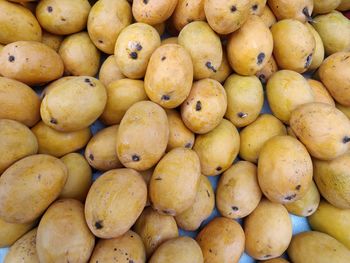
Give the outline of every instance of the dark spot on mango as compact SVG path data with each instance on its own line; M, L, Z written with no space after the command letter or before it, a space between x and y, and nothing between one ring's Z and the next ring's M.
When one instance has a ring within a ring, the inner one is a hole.
M134 261L133 260L129 260L129 263L134 263Z
M166 58L164 55L161 59L161 61L164 61Z
M135 155L132 155L132 159L135 163L136 162L140 161L140 156L136 155L138 154L133 154Z
M114 248L114 251L117 251L117 248Z
M301 189L301 185L297 185L295 189L299 191Z
M143 0L144 5L145 4L148 4L149 0Z
M159 177L158 177L154 179L157 180L159 181L163 179Z
M272 256L273 255L268 254L264 256L264 258L268 258Z
M85 78L84 81L84 82L89 84L90 85L88 86L95 87L95 83L92 82L89 78Z
M189 23L193 22L194 20L190 18L188 18L187 21Z
M47 9L47 10L50 14L53 10L52 6L48 6Z
M129 237L133 238L135 236L132 235Z
M208 190L206 190L208 196L210 199L210 194Z
M129 58L136 59L138 58L138 56L137 52L131 52L129 56L131 57Z
M217 72L217 71L213 65L212 65L210 61L207 61L205 65L207 68L211 70L215 73Z
M168 95L163 95L161 98L161 100L165 100L166 101L170 100L170 96Z
M252 6L252 10L255 11L258 9L258 4L255 4Z
M284 200L288 200L289 201L293 200L296 196L296 194L294 194L284 197Z
M238 207L234 206L232 206L232 210L234 211L238 211L240 209Z
M187 143L185 146L185 148L191 148L192 147L192 143Z
M221 171L222 169L222 167L218 166L216 169L216 171Z
M313 22L312 16L311 16L309 11L307 7L304 7L302 11L302 12L305 16L307 21L309 22Z
M343 143L346 144L346 143L350 142L350 137L349 136L345 136L343 139Z
M265 84L266 82L266 76L264 74L260 74L258 77L262 84Z
M15 61L15 57L12 55L11 54L8 58L9 63L10 62L14 62Z
M237 10L236 6L232 5L230 9L230 10L232 13L236 11L237 11Z
M308 55L308 56L305 63L304 67L307 68L309 67L312 61L312 54Z
M50 123L54 124L58 124L58 123L57 119L53 118L51 118L50 121Z
M240 118L244 118L248 116L248 114L247 113L239 112L238 111L237 116Z
M67 20L65 18L61 18L61 21L65 22Z
M94 160L94 156L95 155L91 154L89 155L89 159L93 161Z
M257 59L257 64L260 65L262 64L265 58L265 54L262 52L258 54Z
M98 229L102 229L103 227L102 221L99 220L95 222L95 228Z
M200 111L202 108L201 101L197 101L196 104L196 109L195 107L196 111Z
M213 253L212 249L209 249L209 252L212 253Z
M139 51L141 51L143 47L141 47L143 46L139 43L136 44L136 49Z
M306 212L310 213L314 210L312 209L310 209Z
M103 42L103 40L98 40L98 41L101 45Z
M166 214L172 214L171 211L164 209L166 210L162 210L163 213Z

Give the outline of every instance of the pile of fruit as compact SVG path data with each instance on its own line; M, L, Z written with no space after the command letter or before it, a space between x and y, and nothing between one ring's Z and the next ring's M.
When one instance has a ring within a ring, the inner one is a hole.
M79 0L0 0L0 247L11 246L4 262L9 263L110 263L234 263L239 261L244 251L258 262L331 263L350 263L350 21L345 15L350 9L350 0L101 0L97 1ZM312 230L294 235L289 213L307 218ZM179 235L179 230L198 231L195 238ZM269 105L271 112L262 114L263 106ZM218 178L217 186L213 187L212 178ZM96 132L98 123L103 123L103 128ZM216 208L220 216L211 216ZM100 174L94 182L92 176Z

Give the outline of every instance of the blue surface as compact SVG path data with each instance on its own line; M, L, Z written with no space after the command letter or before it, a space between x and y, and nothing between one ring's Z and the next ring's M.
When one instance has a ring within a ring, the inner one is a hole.
M308 223L306 218L290 215L292 221L293 227L293 234L295 234L306 231L310 230ZM211 215L208 219L204 221L199 229L199 231L210 221L215 217L220 216L220 215L215 207ZM250 257L246 254L243 254L239 262L240 263L251 263L256 261ZM103 125L98 121L92 125L91 129L94 134L98 131L103 128ZM190 231L185 231L180 229L180 235L185 236L190 236L194 238L198 231L188 232ZM220 176L215 177L209 177L209 178L215 191L219 177ZM6 247L5 249L0 249L0 263L4 262L4 257L7 251ZM263 113L271 113L271 112L267 103L267 99L265 98L264 106L262 112ZM93 176L95 180L102 172L95 171ZM242 220L239 220L239 223L242 223Z

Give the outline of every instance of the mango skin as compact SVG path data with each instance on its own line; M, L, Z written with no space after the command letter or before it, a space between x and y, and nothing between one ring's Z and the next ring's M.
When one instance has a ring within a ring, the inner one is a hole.
M140 237L144 243L145 248L147 257L150 257L157 248L164 242L170 239L178 237L179 234L175 219L169 215L162 215L155 211L150 207L146 207L136 222L134 226L134 230Z
M270 114L262 114L252 123L244 128L240 133L241 140L240 147L240 152L239 154L242 159L255 163L257 163L260 152L265 142L271 138L278 135L286 135L287 133L286 128L281 121L274 116Z
M129 263L130 261L136 263L144 263L146 260L145 249L141 239L138 234L130 230L123 235L119 237L111 239L100 239L97 243L94 250L89 262L122 262Z
M36 249L40 262L52 263L59 262L87 262L93 250L95 243L95 237L90 231L86 223L84 215L84 206L81 202L74 199L61 199L53 203L47 210L41 219L38 227L36 241Z
M316 42L314 37L305 24L297 20L291 19L284 19L276 23L271 27L271 31L273 36L274 48L273 53L277 63L280 68L285 69L292 70L301 73L305 72L309 67L312 62L313 54L316 46Z
M198 154L201 164L201 171L203 175L210 176L215 176L220 174L229 168L237 156L240 146L240 139L239 134L236 128L229 120L223 119L219 125L211 131L205 134L198 135L195 141L193 149Z
M166 149L169 137L169 124L165 110L155 103L148 101L141 101L132 105L125 114L120 124L117 136L116 147L117 154L120 161L125 167L132 168L141 171L149 169L155 165L160 160Z
M0 119L0 157L1 155L0 164L0 174L12 164L20 159L29 155L36 154L38 150L38 144L37 139L35 136L25 125L15 121L6 119Z
M38 154L23 158L12 165L4 172L0 178L0 217L9 222L14 223L26 223L31 222L38 218L46 209L59 195L67 179L67 169L62 161L52 156L42 154Z
M316 184L312 181L312 182L309 188L304 196L300 199L294 202L286 204L285 205L289 213L295 214L295 215L304 217L312 215L316 210L319 205L320 201L320 195L317 188Z
M302 263L306 262L311 263L328 263L332 262L337 263L346 263L350 262L350 251L342 244L332 237L326 234L320 232L314 231L309 231L298 234L294 236L291 242L287 252L293 263Z
M131 169L124 168L111 170L105 173L96 180L91 187L88 193L85 204L85 216L88 226L95 236L102 238L113 238L121 236L127 232L135 222L140 215L146 204L147 196L147 187L145 182L139 173Z
M350 107L350 81L349 77L350 63L350 52L337 52L326 59L322 64L319 69L319 74L320 78L332 96L336 101L344 106Z
M265 195L269 200L283 204L294 202L302 198L307 192L312 182L313 170L312 161L310 156L303 144L296 139L290 136L275 136L264 144L259 156L258 167L258 179L260 187Z
M202 250L204 259L204 262L219 263L237 263L244 250L244 246L245 238L244 233L242 228L236 221L223 217L216 217L203 228L198 234L196 239Z
M202 252L197 242L190 237L184 236L185 237L180 237L169 240L163 243L154 253L151 258L148 262L151 263L161 263L165 262L172 263L180 262L185 263L203 263L203 257Z
M283 205L271 202L263 198L257 207L249 216L245 218L244 225L244 229L246 238L245 249L248 254L254 258L260 260L268 259L281 256L288 246L292 237L292 223L287 210Z
M308 103L300 106L292 112L290 120L290 125L293 131L301 142L306 146L310 155L321 160L332 160L342 155L348 151L350 146L350 121L343 113L336 108L328 104L320 103Z
M11 246L12 245L19 239L27 232L34 227L34 223L32 222L21 224L13 223L9 223L0 218L0 248L5 247Z
M5 258L4 263L37 263L40 261L39 260L36 249L36 240L37 228L34 229L30 231L19 239L11 246Z
M350 184L349 175L350 153L347 153L331 161L324 161L313 159L314 171L314 179L320 192L324 198L334 206L343 209L350 209Z
M63 75L64 69L64 65L62 60L55 50L40 42L32 41L16 41L18 42L13 42L5 46L0 54L0 62L2 66L0 69L0 74L7 77L20 81L28 85L40 85L58 79Z
M200 179L200 161L197 154L193 150L185 148L175 148L166 154L158 163L154 171L149 184L150 200L153 208L161 214L170 215L174 216L183 212L192 206L195 200L199 185Z
M326 55L330 55L337 52L346 51L350 51L350 35L343 32L349 32L350 26L350 21L341 13L337 11L333 11L323 15L319 15L314 18L315 23L312 24L320 36L324 45Z
M26 8L17 4L2 0L0 3L0 44L8 44L13 42L22 40L35 41L41 41L42 33L41 27L33 14Z
M334 206L323 200L322 200L318 208L315 213L308 217L308 221L310 225L313 230L322 232L327 234L335 238L340 242L344 244L350 250L350 209L340 209Z

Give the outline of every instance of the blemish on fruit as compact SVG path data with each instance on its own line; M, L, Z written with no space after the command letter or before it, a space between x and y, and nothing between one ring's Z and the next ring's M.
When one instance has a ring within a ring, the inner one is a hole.
M170 100L170 96L168 95L163 95L161 98L161 100L165 100L166 101Z
M103 40L99 40L97 41L101 44L103 44Z
M245 118L249 115L246 113L242 112L238 112L237 115L239 118Z
M312 61L312 54L308 55L308 56L306 60L306 62L304 66L306 68L308 68L309 67Z
M149 0L143 0L144 5L145 4L148 4Z
M212 65L210 61L207 61L205 65L206 65L207 68L211 70L215 73L217 72L217 71L213 65Z
M138 58L138 56L137 52L131 52L129 56L131 57L129 58L136 59Z
M158 177L154 179L157 180L159 181L163 179L159 177Z
M99 220L95 222L95 228L98 229L102 229L103 227L102 221Z
M305 16L308 22L313 22L312 16L311 16L307 7L304 7L302 11L302 12Z
M301 185L297 185L295 189L299 191L301 189Z
M196 109L195 107L196 111L200 111L202 108L201 101L197 101L196 104Z
M12 55L11 54L8 58L9 63L10 62L14 62L15 61L15 57Z
M94 156L95 155L91 154L89 155L89 159L93 161L94 160Z
M349 136L345 136L343 139L343 143L346 144L346 143L350 142L350 137Z
M133 156L132 154L132 159L135 163L136 162L140 161L140 156L139 156L135 154Z
M52 6L48 6L47 9L47 10L50 14L53 10Z
M210 198L210 194L208 190L206 190L206 192L209 198Z
M255 4L252 6L252 10L255 11L258 9L258 4Z
M265 58L265 54L262 52L258 54L257 59L257 64L260 65L262 64Z
M89 78L85 78L84 81L85 82L89 84L89 86L94 87L95 87L95 85Z
M262 84L265 84L266 82L266 76L264 74L260 74L258 77Z
M161 61L164 61L166 58L164 55L161 59Z
M187 143L185 146L185 148L191 148L192 147L192 143Z
M218 166L216 169L216 171L221 171L222 169L222 167Z
M237 11L237 10L236 6L232 5L230 9L232 13L236 11Z
M284 200L288 200L289 201L293 200L296 196L296 194L294 194L284 197Z
M143 46L139 43L136 44L136 49L139 51L141 51L143 47L141 47Z
M51 118L50 121L50 123L54 124L58 124L58 123L57 119L53 118Z
M238 211L240 209L236 206L232 206L232 210L234 211Z

